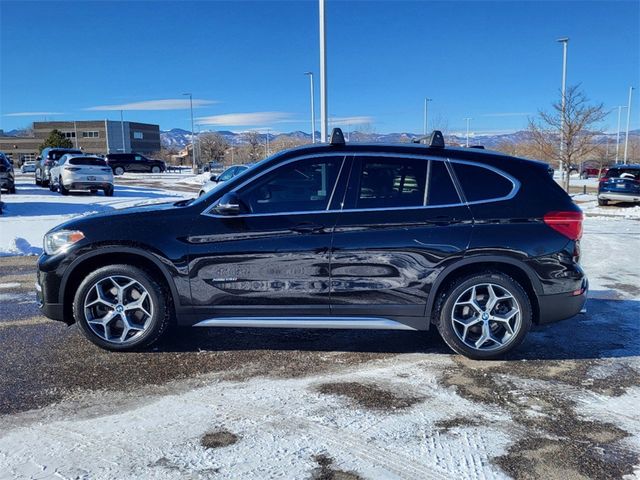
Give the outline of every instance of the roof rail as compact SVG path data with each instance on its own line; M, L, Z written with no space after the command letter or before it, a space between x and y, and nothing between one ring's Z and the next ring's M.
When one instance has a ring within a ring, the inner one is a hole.
M341 129L336 127L337 128L333 128L329 141L330 145L345 145L345 141L343 133Z
M417 143L424 144L430 147L435 148L444 148L445 146L444 138L442 132L438 130L434 130L429 137L424 137L418 138L413 140L413 143Z

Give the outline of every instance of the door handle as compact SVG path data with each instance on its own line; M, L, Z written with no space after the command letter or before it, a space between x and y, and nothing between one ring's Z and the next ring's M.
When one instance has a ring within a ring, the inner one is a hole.
M324 233L324 226L319 225L311 223L302 223L297 225L290 228L292 231L300 233Z

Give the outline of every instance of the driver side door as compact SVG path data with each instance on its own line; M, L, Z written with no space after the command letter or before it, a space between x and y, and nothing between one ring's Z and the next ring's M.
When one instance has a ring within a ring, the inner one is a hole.
M330 314L330 297L329 265L332 233L338 213L333 207L344 194L344 182L340 181L341 174L348 171L344 166L346 159L344 155L324 155L291 160L266 171L233 189L240 201L240 213L235 215L217 215L214 206L200 215L189 237L190 249L190 279L194 313L203 318L228 317L276 317L325 316Z

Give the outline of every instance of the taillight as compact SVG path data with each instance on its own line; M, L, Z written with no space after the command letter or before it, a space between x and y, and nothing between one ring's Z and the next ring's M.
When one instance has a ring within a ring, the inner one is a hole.
M583 216L582 212L570 211L553 211L544 215L543 219L545 224L572 240L577 240L581 238L583 229L582 226Z

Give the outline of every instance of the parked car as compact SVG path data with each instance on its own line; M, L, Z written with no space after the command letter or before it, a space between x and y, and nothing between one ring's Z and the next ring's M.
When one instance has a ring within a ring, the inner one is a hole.
M4 189L9 193L13 194L16 193L15 178L13 166L12 162L4 153L0 152L0 190Z
M229 180L240 173L248 169L250 167L247 165L235 165L230 167L225 170L219 175L212 175L208 181L203 184L199 192L199 196L203 195L215 187L219 184Z
M160 160L150 159L138 153L111 153L106 155L106 160L108 164L112 169L115 175L121 175L127 172L141 172L160 173L166 171L166 163Z
M82 154L82 151L75 149L54 147L56 148L48 147L41 152L40 159L36 162L36 166L34 174L35 184L46 188L50 182L50 177L49 173L55 161L59 160L64 155L68 153Z
M88 190L95 194L98 190L102 190L106 196L112 196L114 192L114 184L113 173L110 167L106 164L105 160L99 157L73 154L66 154L56 161L50 171L51 180L50 187L52 191L58 191L63 195L68 195L71 190Z
M640 203L640 164L633 164L629 165L615 165L609 168L605 176L600 179L598 190L598 205L603 206L608 205L610 201Z
M21 173L34 173L36 169L36 162L34 161L25 161L22 165L20 171L21 169Z
M324 328L422 330L437 329L451 349L474 359L499 358L522 342L531 326L572 317L584 307L588 283L579 261L583 213L548 174L548 165L481 149L445 148L441 132L434 132L429 144L345 144L341 131L335 128L330 142L284 151L263 161L197 199L137 207L72 219L46 233L43 253L38 261L37 292L40 307L47 317L78 325L89 340L106 349L122 351L146 347L160 339L170 326Z
M587 168L583 168L582 172L581 173L580 178L584 179L593 178L598 178L605 175L607 170L606 168L601 169L599 168L593 168L589 167Z

